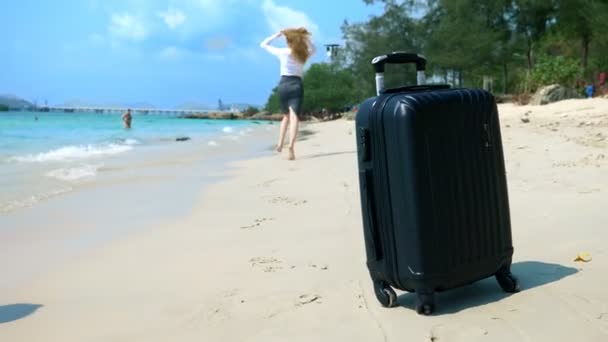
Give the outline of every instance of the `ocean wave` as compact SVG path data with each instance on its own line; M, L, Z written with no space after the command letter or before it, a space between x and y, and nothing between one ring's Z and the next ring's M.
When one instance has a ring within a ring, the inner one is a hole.
M124 142L124 144L131 146L136 145L140 145L141 143L141 142L135 139L126 139Z
M30 197L18 200L13 200L6 203L0 203L0 213L7 213L15 210L32 206L39 202L61 195L69 192L73 190L73 188L65 188L63 189L58 189L54 190L44 193L30 196Z
M74 181L79 180L84 178L88 178L95 177L98 171L104 165L82 165L82 166L70 168L63 168L47 172L46 175L48 177L57 179L65 181Z
M225 127L221 130L225 133L231 133L235 130L233 129L235 128L228 126Z
M127 152L133 149L132 145L110 144L104 145L91 145L65 146L60 148L37 154L31 154L19 156L15 156L8 159L9 162L41 162L62 161L66 161L91 158L94 157L114 155Z
M234 141L238 141L240 138L239 136L233 135L226 135L228 136L224 136L223 139L228 140Z

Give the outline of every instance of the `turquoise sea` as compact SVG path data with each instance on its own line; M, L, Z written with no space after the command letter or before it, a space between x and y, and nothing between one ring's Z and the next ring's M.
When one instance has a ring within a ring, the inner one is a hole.
M256 130L268 125L259 122L232 120L193 120L155 114L134 114L131 130L123 128L121 114L75 113L8 112L0 114L0 189L0 214L32 205L40 201L71 191L79 185L99 178L99 173L117 166L127 167L137 161L158 159L170 153L171 149L190 147L205 148L215 151L225 145L246 144L247 136ZM186 136L191 139L182 143L175 140Z

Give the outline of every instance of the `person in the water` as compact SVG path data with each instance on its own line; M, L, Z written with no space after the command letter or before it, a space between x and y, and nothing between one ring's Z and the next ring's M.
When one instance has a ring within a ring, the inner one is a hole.
M127 129L130 129L132 120L131 109L129 109L122 115L122 119L124 123L124 127Z

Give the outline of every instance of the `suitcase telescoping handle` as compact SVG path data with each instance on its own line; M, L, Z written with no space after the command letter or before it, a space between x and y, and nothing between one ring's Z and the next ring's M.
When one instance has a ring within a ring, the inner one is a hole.
M371 61L376 73L376 87L377 95L380 95L384 90L384 73L386 64L400 64L415 63L417 72L417 85L423 85L426 81L425 71L427 62L425 57L419 54L400 52L393 52L385 55L377 56Z

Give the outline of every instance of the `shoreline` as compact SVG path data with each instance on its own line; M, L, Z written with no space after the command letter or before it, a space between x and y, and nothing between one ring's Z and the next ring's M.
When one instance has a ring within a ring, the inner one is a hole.
M239 148L232 145L243 144L243 150L263 133L272 123L264 124L258 121L234 123L227 121L201 124L189 123L175 126L171 125L163 132L150 125L150 121L142 121L142 129L124 130L116 129L108 131L107 122L95 122L100 132L107 131L95 137L96 131L92 129L93 137L61 139L52 132L55 123L50 120L44 127L28 122L32 126L25 128L37 130L24 144L19 144L16 139L9 136L5 146L0 146L0 166L3 170L0 184L5 190L0 196L0 216L34 206L38 203L58 197L98 182L119 177L126 172L136 172L150 165L169 164L174 160L181 163L180 159L190 159L187 154L214 155L222 155L221 150ZM51 130L47 144L39 143L47 130ZM78 113L87 118L93 117L85 113ZM10 134L11 120L8 127ZM15 136L21 133L17 130Z
M197 204L199 196L211 185L226 178L225 173L232 161L267 155L272 142L268 141L266 129L260 129L236 141L229 135L214 137L219 146L207 146L205 141L195 140L175 146L151 146L138 154L117 155L106 161L95 178L70 183L70 189L27 206L0 213L0 239L4 247L0 249L0 269L4 270L5 277L12 280L0 283L0 289L5 290L16 287L67 262L72 258L82 256L117 239L123 239L139 231L144 231L162 222L171 222L189 214ZM22 260L15 264L14 259Z
M354 122L343 120L307 125L296 147L296 161L275 154L230 162L223 179L208 186L197 197L192 211L168 222L163 222L115 240L57 268L18 289L0 292L0 303L41 305L23 318L0 325L0 340L21 341L78 341L101 340L132 341L401 341L404 336L413 341L436 339L450 341L540 341L571 340L602 341L608 338L608 304L603 285L608 276L608 250L604 245L608 215L603 205L608 188L607 155L608 101L572 101L542 107L499 105L503 144L505 152L514 244L513 273L521 280L522 292L512 295L504 294L492 277L466 287L438 294L437 314L430 317L418 316L413 309L415 294L400 293L398 308L383 309L375 298L365 264L357 174ZM579 251L589 251L594 258L588 263L573 262ZM268 139L274 141L274 130Z

